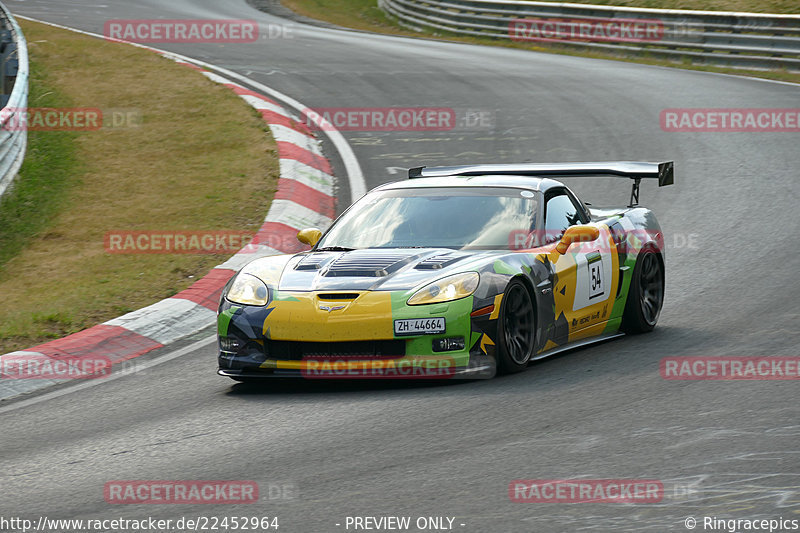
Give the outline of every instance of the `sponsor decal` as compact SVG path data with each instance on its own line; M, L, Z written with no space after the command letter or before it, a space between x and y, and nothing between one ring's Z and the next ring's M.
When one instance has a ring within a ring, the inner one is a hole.
M573 328L585 326L591 322L600 319L600 310L598 312L578 318L573 318L572 322L571 324ZM605 317L605 310L604 315Z

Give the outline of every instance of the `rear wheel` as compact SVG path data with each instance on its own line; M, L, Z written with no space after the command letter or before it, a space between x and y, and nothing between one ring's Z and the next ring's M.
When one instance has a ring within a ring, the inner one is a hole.
M535 312L533 302L529 291L524 283L514 278L510 283L505 292L501 305L498 328L498 365L501 372L512 373L524 370L534 353L535 331Z
M656 324L663 304L664 292L664 277L663 266L659 254L652 248L646 248L640 252L634 270L623 316L621 329L626 332L631 333L648 332L653 330Z

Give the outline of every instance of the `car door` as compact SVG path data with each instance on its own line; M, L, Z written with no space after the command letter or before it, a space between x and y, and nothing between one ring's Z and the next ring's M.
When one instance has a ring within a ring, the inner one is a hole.
M612 296L616 291L618 262L610 232L607 226L601 224L599 237L595 241L572 244L563 255L553 250L550 255L554 273L554 298L557 318L563 313L569 327L569 342L602 333L611 310ZM545 233L548 241L557 242L568 227L589 222L588 216L576 198L565 188L558 188L551 191L545 196Z

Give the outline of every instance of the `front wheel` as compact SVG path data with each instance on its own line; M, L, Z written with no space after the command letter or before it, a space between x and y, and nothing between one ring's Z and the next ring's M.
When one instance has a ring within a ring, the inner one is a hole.
M524 283L516 279L511 281L506 290L502 301L499 315L498 334L498 365L501 372L512 373L524 370L534 353L535 329L535 312L533 302L529 291Z
M651 248L646 248L640 252L634 270L622 320L621 329L628 333L648 332L653 330L656 324L663 304L664 292L664 277L663 266L658 252Z

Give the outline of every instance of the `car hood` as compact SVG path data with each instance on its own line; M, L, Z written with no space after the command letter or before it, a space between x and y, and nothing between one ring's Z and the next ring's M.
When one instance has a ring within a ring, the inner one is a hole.
M476 270L496 257L503 255L502 251L467 251L437 248L413 249L365 249L342 252L310 252L287 256L265 257L252 262L241 271L256 276L272 287L283 291L409 290L429 281L433 281L458 272Z

